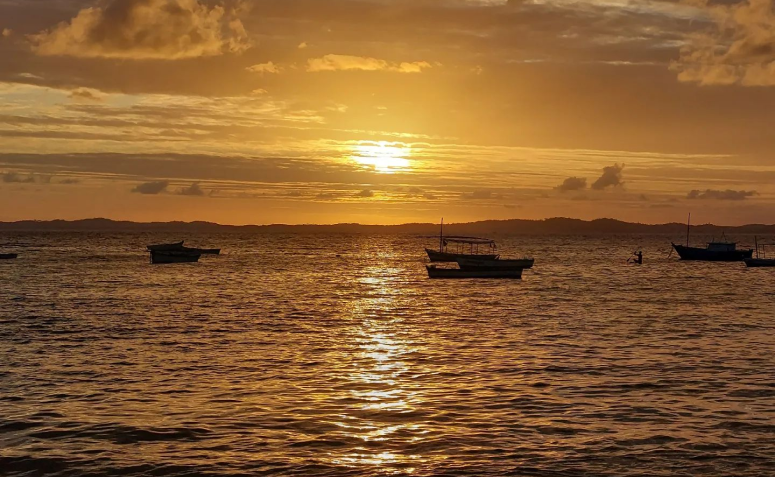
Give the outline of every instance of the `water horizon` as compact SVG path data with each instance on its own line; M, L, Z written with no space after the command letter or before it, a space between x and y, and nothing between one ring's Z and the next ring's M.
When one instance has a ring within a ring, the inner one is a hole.
M192 245L223 247L223 256L203 258L196 264L150 266L143 246L170 238L164 234L37 234L12 238L28 250L17 260L1 264L0 290L0 467L5 475L357 475L588 475L593 476L766 475L775 459L775 391L768 377L775 373L775 360L766 351L775 344L773 273L746 269L742 264L682 263L668 257L669 243L649 236L623 244L620 238L508 237L501 241L502 253L534 255L537 264L518 281L434 281L427 278L422 238L399 235L292 236L208 234L189 237ZM644 250L644 264L638 268L624 263L635 248Z

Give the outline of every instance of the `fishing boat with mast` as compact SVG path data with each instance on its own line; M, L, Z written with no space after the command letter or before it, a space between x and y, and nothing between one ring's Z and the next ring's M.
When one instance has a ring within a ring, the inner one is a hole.
M753 256L753 249L738 250L736 242L730 242L724 241L722 236L722 241L713 241L707 243L706 248L692 247L689 245L691 213L688 218L687 225L686 245L679 245L671 242L673 248L679 256L681 260L694 261L714 261L725 262L742 261Z
M745 258L744 261L747 267L751 268L766 267L775 267L775 258L766 258L766 247L771 246L775 246L775 243L759 243L757 238L755 238L756 256L755 258Z
M431 262L455 262L459 259L464 258L483 260L496 260L499 256L495 251L497 248L495 241L490 239L477 237L459 236L444 236L443 231L443 219L442 217L439 239L439 251L426 248L425 250ZM484 250L480 251L481 246Z

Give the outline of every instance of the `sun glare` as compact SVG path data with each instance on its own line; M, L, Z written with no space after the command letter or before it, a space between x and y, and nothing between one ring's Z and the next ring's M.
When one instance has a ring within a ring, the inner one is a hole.
M410 155L410 149L401 145L384 141L367 143L356 145L353 152L352 159L361 165L371 168L380 173L391 173L407 169L410 165L410 160L406 157Z

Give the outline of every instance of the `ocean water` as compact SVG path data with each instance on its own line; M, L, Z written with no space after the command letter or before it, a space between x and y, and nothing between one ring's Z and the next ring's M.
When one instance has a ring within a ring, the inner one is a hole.
M435 240L412 236L288 235L205 235L186 237L192 245L223 247L222 257L205 257L197 264L149 266L144 244L180 239L169 235L106 234L0 234L0 250L20 250L20 259L0 263L0 474L14 476L296 475L300 476L463 475L596 476L775 476L775 269L746 269L742 263L684 263L668 257L670 237L498 237L503 254L533 254L537 265L519 281L428 281L422 248ZM624 264L636 247L645 250L642 267Z

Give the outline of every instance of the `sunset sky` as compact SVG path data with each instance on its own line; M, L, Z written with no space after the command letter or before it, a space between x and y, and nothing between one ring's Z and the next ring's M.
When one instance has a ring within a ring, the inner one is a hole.
M697 221L724 224L775 222L775 14L773 0L659 1L477 0L0 0L0 220L106 217L133 220L205 220L231 224L438 221L549 217L612 218L653 223L684 220L690 210Z

